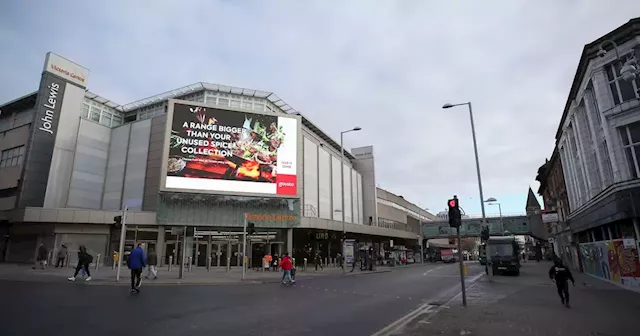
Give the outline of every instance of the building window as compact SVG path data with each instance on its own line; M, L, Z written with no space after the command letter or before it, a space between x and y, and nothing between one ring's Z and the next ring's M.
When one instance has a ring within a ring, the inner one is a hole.
M25 152L25 146L19 146L13 148L7 149L2 151L0 157L0 168L13 167L22 164Z
M629 82L625 81L620 74L620 70L623 64L630 58L630 54L621 57L621 60L617 60L605 66L610 88L614 102L614 105L618 105L624 102L635 99L640 98L640 94L638 92L639 86L638 88L639 79Z
M629 169L631 176L635 179L640 176L640 167L638 161L640 157L640 122L636 122L620 128L620 133Z

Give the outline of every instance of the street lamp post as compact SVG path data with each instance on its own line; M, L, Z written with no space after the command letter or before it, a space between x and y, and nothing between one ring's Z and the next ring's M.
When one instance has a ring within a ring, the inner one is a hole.
M482 226L485 227L486 225L486 215L484 203L483 189L482 186L480 167L479 162L475 129L472 110L472 105L470 101L465 103L453 104L447 103L441 108L446 109L451 108L456 106L467 105L468 107L470 119L475 158L477 175L479 192L481 206L482 216ZM486 247L487 253L487 275L491 276L488 270L491 263L491 259L488 250L488 243Z
M466 103L454 104L446 104L441 108L446 109L451 108L457 106L466 105L468 106L471 126L473 142L475 158L477 174L478 183L480 199L481 203L482 219L482 226L486 225L486 216L484 204L483 190L482 185L480 168L478 154L476 137L472 109L472 105L470 101Z
M640 75L640 71L637 60L640 56L640 48L636 48L635 53L633 57L625 61L620 70L621 75L625 81L629 82L633 81L636 77ZM607 52L603 47L604 45L608 44L612 45L616 55L616 60L622 62L622 60L619 53L618 46L614 41L610 40L605 40L599 45L599 49L596 55L601 58L606 56Z
M361 127L357 127L344 131L343 130L340 134L341 162L341 186L342 194L341 198L342 204L341 213L342 229L343 233L342 238L342 255L343 261L346 267L345 243L346 236L345 213L345 199L344 176L344 149L343 142L344 134L355 131L360 131ZM347 268L343 267L343 274Z
M501 231L501 235L505 234L504 233L503 217L502 214L501 209L501 205L497 200L496 198L491 197L484 201L490 204L490 205L497 204L499 208L500 224Z

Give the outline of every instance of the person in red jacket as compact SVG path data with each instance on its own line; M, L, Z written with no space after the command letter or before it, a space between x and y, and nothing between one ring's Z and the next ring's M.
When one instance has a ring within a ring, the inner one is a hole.
M285 252L283 257L281 261L280 262L280 266L284 272L283 271L282 283L285 283L285 278L289 278L289 281L293 282L293 280L291 276L291 271L293 268L293 262L291 258L288 253L289 252Z

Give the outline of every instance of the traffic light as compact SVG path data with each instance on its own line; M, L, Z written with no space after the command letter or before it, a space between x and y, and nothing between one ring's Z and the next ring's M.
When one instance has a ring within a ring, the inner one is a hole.
M113 217L114 224L117 228L118 227L122 225L122 216L120 215Z
M255 228L255 224L251 222L250 221L247 225L247 233L250 234L255 234L256 232Z
M485 226L482 228L481 235L482 240L487 241L489 239L490 235L490 231L488 226Z
M454 196L454 198L448 200L448 211L449 225L452 227L459 228L461 224L461 212L459 206L459 202L456 196Z

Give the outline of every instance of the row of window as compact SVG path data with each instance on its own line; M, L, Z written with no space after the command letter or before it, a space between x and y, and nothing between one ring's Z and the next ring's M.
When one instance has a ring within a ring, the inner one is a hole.
M104 105L86 98L83 104L82 117L93 121L99 123L108 127L115 127L119 126L123 124L123 118L121 113Z
M0 169L3 168L17 166L23 163L25 152L25 145L16 147L4 150L0 153Z
M638 91L640 88L640 78L636 78L634 81L628 82L623 79L620 73L621 67L628 59L632 57L632 53L621 57L621 60L615 61L605 66L608 81L614 103L615 106L627 101L640 98L640 94Z

